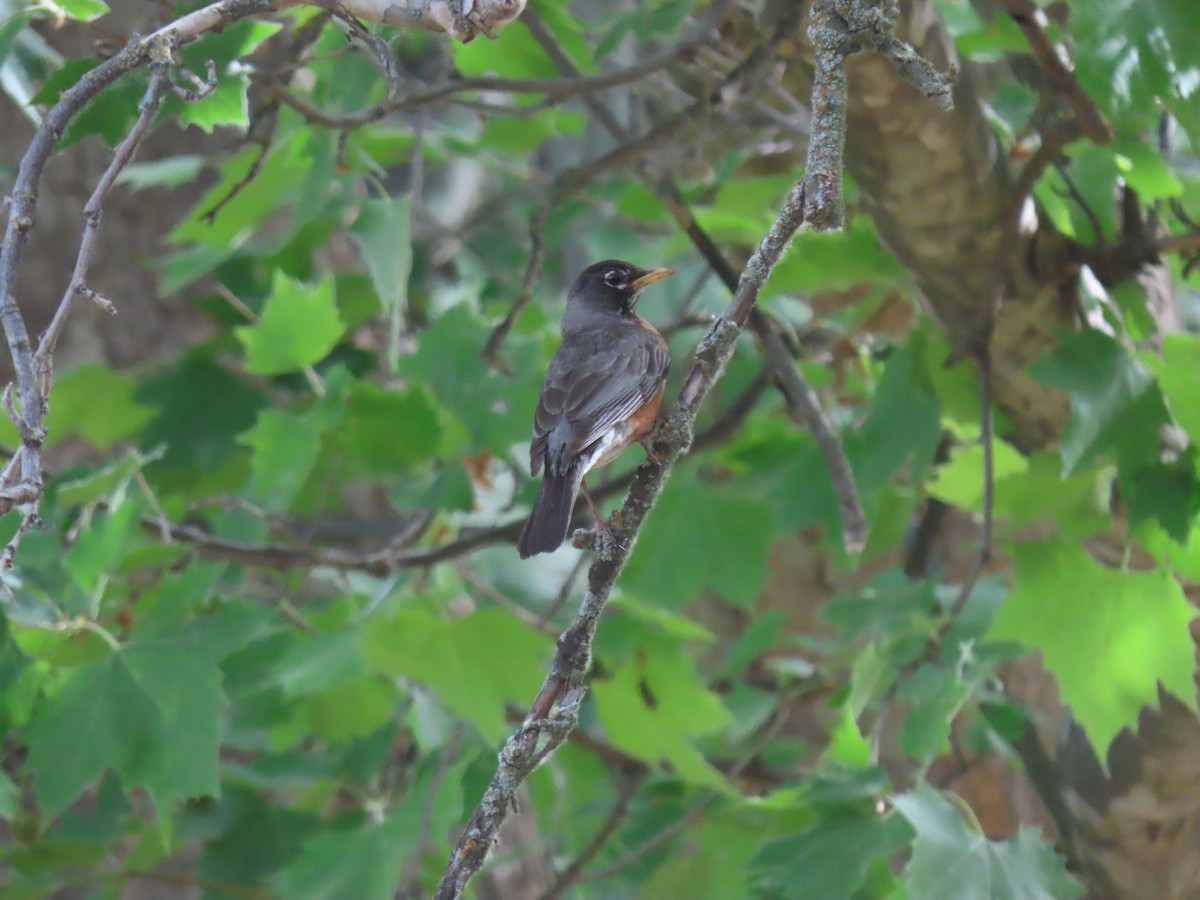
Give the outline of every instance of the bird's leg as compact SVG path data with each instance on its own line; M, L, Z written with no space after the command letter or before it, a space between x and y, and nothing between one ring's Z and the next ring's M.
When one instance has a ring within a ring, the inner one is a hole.
M636 440L641 445L645 451L648 459L651 463L660 464L662 460L659 454L653 449L653 445L658 430L656 427Z
M587 487L585 479L581 479L580 486L583 494L588 504L594 520L596 531L609 532L609 527L606 521L600 517L593 500Z

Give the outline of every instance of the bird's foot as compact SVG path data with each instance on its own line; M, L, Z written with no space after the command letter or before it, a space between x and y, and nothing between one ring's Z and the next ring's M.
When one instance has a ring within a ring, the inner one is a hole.
M661 464L662 460L661 455L657 453L653 446L657 429L654 430L641 437L637 441L645 450L648 461L656 465Z
M580 528L573 533L571 542L574 547L595 552L601 559L610 559L615 551L624 549L624 545L618 536L617 531L606 521L597 520L593 528L589 529Z

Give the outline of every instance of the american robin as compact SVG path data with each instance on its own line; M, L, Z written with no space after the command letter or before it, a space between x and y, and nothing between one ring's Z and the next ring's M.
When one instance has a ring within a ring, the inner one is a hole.
M521 558L556 549L565 539L578 493L582 489L596 520L600 521L583 479L593 467L609 463L634 441L641 442L652 458L647 436L657 416L670 364L668 345L654 327L636 314L635 308L643 288L675 272L670 268L644 269L624 261L607 260L589 266L578 277L568 295L568 303L561 324L562 343L552 359L539 398L532 431L531 474L536 477L544 467L545 473L530 515L517 545Z

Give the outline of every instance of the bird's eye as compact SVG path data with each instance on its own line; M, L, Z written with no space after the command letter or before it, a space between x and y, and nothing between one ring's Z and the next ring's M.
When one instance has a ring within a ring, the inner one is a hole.
M623 274L617 270L610 270L605 273L604 278L605 284L611 287L618 288L625 287L626 283Z

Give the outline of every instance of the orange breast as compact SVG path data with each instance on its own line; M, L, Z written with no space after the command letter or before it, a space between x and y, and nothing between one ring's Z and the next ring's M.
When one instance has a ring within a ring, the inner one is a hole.
M631 415L627 422L629 430L627 440L631 442L638 440L652 428L657 418L665 386L665 381L650 399Z

